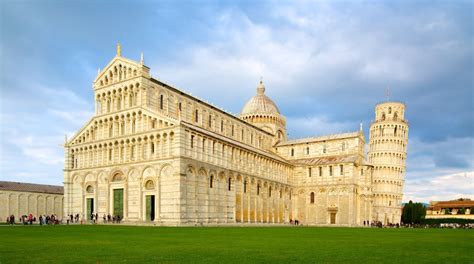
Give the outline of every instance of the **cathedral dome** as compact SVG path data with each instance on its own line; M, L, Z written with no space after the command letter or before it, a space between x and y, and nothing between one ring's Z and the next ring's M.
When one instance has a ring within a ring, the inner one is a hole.
M264 94L265 90L265 86L261 80L257 88L257 94L248 101L245 105L241 113L241 116L256 115L256 114L275 115L280 115L280 112L275 103L268 97Z

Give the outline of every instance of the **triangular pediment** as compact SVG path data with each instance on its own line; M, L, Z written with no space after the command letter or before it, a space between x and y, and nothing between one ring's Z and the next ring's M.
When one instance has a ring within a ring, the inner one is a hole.
M125 80L137 77L137 76L150 77L149 68L140 62L134 61L121 56L115 56L106 66L104 69L99 71L98 74L94 80L94 88L100 88Z

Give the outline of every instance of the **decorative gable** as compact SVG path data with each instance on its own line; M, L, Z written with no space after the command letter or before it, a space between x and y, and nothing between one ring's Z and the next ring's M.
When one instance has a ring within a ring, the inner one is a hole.
M99 71L97 76L94 81L94 89L98 89L120 82L134 78L140 76L150 78L149 69L148 67L144 65L143 55L142 53L140 62L138 62L125 58L121 56L120 45L118 45L117 50L117 54L107 66L103 70Z

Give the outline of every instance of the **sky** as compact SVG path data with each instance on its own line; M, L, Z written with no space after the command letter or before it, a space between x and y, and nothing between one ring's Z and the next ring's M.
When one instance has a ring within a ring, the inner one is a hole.
M57 1L1 0L0 5L0 180L62 185L65 136L72 137L93 115L94 109L92 84L98 69L105 67L115 55L117 42L122 44L122 56L139 61L141 51L153 77L177 87L237 115L247 100L253 96L261 76L266 86L266 94L273 99L286 119L289 138L324 135L358 130L362 121L367 141L370 121L374 119L374 106L387 99L386 94L390 90L390 100L406 102L406 116L410 125L404 200L424 202L465 197L474 199L474 78L474 4L470 1L253 1L133 1Z

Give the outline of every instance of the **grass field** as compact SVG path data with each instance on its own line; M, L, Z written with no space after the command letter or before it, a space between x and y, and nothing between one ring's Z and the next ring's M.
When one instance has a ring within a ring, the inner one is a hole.
M65 262L88 263L110 263L115 262L144 263L317 263L474 263L474 230L422 229L379 229L345 228L277 227L201 227L193 228L113 226L0 226L0 263L23 263L40 262L61 263Z

